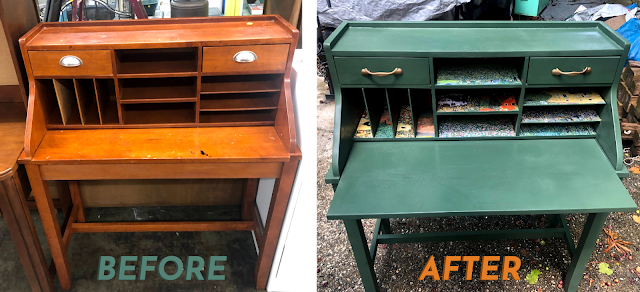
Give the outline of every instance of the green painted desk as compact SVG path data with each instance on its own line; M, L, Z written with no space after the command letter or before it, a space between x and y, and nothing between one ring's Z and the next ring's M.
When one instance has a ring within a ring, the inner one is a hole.
M335 194L327 215L328 219L343 220L366 291L379 291L373 266L377 244L420 242L560 237L564 239L572 259L565 281L566 291L576 291L601 229L609 212L633 211L638 208L619 179L629 175L623 163L620 130L615 104L617 83L626 59L629 43L605 25L595 22L569 23L529 22L344 22L324 44L336 92L336 109L332 163L325 180L334 186ZM511 215L548 214L550 219L548 227L539 229L399 234L392 234L388 218ZM564 217L564 213L589 213L579 244L575 246ZM367 244L360 219L378 218L370 248ZM467 72L480 72L493 67L488 79L485 73L472 75ZM496 98L503 103L491 105Z

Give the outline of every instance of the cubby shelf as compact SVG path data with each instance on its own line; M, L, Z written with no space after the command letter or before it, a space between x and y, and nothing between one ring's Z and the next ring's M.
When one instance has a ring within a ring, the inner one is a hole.
M478 115L491 115L512 114L518 114L520 110L513 110L511 111L460 111L452 112L442 111L438 111L435 113L439 116L447 116Z
M247 111L258 110L277 109L277 105L272 99L268 98L229 98L225 99L222 98L218 99L202 99L200 103L200 111L238 111L242 110Z
M506 88L504 89L521 88L522 86L521 82L516 84L470 84L444 85L435 84L434 87L436 89L495 89Z

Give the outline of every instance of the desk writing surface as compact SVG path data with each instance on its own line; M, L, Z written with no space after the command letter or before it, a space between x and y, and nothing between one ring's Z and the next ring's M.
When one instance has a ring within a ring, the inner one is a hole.
M620 212L635 211L637 207L600 148L594 139L549 139L545 140L510 140L407 142L358 142L354 144L327 215L331 219L383 218L455 216L569 213Z
M492 55L494 57L504 57L510 54L522 56L545 56L582 55L586 56L618 54L623 51L622 47L614 42L596 27L571 27L539 29L539 27L508 27L504 26L482 27L478 24L474 27L437 27L447 25L447 22L421 25L408 22L402 22L403 27L394 27L390 25L377 27L357 27L368 25L357 22L344 33L331 49L333 56L359 56L389 52L406 55L417 52L428 52L430 56L446 56L459 57L460 53Z
M17 160L23 149L24 143L24 134L25 128L26 112L24 108L24 104L22 102L18 103L0 103L0 178L7 172L10 172L16 164Z
M290 161L290 155L282 144L274 127L270 126L262 127L230 127L184 128L128 129L72 130L49 130L45 136L33 157L32 163L39 164L72 163L121 163L131 162L146 163L168 161L173 162L180 160L195 162L282 162Z

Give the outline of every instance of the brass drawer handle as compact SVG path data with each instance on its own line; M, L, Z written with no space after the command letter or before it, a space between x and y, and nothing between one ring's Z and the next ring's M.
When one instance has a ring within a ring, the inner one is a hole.
M69 68L78 67L82 65L83 65L83 63L81 59L79 57L71 55L66 55L68 56L64 56L60 59L59 63L61 66Z
M383 76L396 75L402 75L403 71L401 68L395 68L393 71L389 72L371 72L366 68L365 68L361 70L362 75L367 76L369 75L383 77Z
M584 70L583 70L579 72L576 71L572 72L564 72L562 71L558 68L553 69L552 71L552 75L558 76L562 75L573 76L581 75L579 74L591 73L592 69L591 67L585 67Z

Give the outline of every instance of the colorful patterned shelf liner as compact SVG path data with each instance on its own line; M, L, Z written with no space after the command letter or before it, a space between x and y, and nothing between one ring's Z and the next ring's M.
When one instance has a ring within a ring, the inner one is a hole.
M418 119L416 139L417 138L431 138L435 136L435 131L433 115L430 113L421 113Z
M513 123L510 118L496 117L468 117L449 117L445 118L438 124L439 128L439 137L447 138L454 137L513 137L515 134Z
M385 107L384 111L383 111L377 131L374 137L377 138L393 138L393 128L390 117L389 111L387 107Z
M495 111L518 111L518 108L515 95L506 94L494 94L472 95L465 95L458 93L453 93L444 95L438 97L437 102L437 112L472 112Z
M542 123L546 122L551 123L574 122L592 122L601 120L594 109L586 107L567 106L569 107L529 107L523 109L522 119L522 123Z
M398 121L396 132L396 138L414 138L415 134L413 126L413 122L411 114L411 107L407 104L401 108Z
M373 138L371 127L370 119L366 110L365 110L361 118L355 133L354 134L354 138Z
M437 69L437 85L480 85L503 84L522 84L516 69L508 65L496 64L486 64L484 65L445 65Z
M596 133L592 127L588 124L583 124L580 123L576 124L521 124L519 136L560 136L583 135L595 135Z
M579 105L602 104L606 103L600 94L592 91L590 92L572 92L564 90L535 90L537 91L532 91L525 94L525 98L524 105Z

